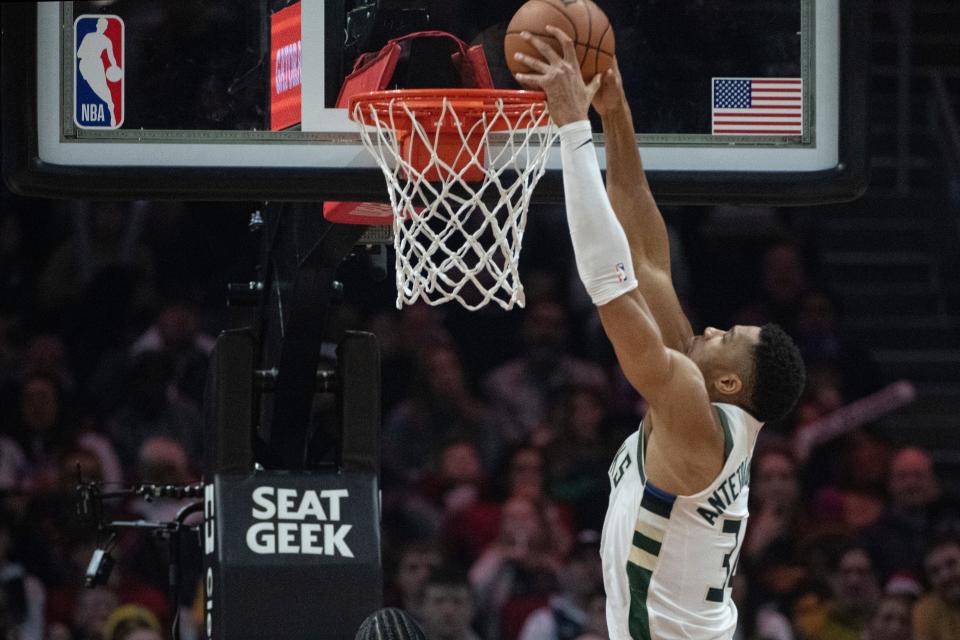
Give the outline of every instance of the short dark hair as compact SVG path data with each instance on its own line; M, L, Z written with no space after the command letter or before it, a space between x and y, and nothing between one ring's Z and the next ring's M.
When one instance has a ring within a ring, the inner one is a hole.
M761 328L760 339L754 350L753 386L749 409L756 419L762 422L769 422L782 419L793 409L805 386L806 377L803 359L797 346L789 335L778 325L770 323Z

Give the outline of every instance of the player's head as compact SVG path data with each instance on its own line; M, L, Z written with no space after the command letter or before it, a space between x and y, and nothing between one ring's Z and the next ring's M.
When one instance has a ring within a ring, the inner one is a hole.
M702 336L696 336L689 354L704 374L711 400L736 404L749 412L762 423L782 419L795 405L805 385L805 369L799 350L791 338L776 324L767 324L762 327L738 325L725 332L708 326Z
M102 17L98 19L97 24L96 31L101 34L105 33L108 27L108 20Z

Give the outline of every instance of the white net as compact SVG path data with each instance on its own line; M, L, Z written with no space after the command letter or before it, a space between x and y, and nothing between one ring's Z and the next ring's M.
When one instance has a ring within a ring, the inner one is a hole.
M542 100L520 105L506 101L501 97L489 100L480 108L437 96L427 107L407 98L356 104L352 117L361 124L361 138L383 170L394 214L394 244L396 251L397 308L420 301L435 305L455 300L472 311L493 302L507 310L524 305L524 295L518 272L518 263L532 192L545 170L545 163L557 135Z

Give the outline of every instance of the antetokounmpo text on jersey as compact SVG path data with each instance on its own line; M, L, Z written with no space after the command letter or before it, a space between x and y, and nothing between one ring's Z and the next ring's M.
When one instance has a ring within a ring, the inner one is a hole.
M738 468L723 481L708 499L708 504L697 508L698 514L706 520L710 525L714 525L715 522L749 485L750 479L750 465L751 459L748 457L742 461Z

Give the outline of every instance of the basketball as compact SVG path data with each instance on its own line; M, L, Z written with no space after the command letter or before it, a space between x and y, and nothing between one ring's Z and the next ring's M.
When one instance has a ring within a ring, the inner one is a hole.
M117 66L110 66L106 71L106 77L109 82L115 82L119 81L122 77L122 70Z
M611 67L615 51L615 41L614 32L606 15L592 0L529 0L515 13L508 26L504 43L506 61L512 74L531 72L528 67L514 58L516 51L539 58L543 56L519 35L525 31L544 38L560 53L560 43L545 30L548 25L559 28L569 35L575 44L581 71L585 81L589 82L597 73L602 73Z

